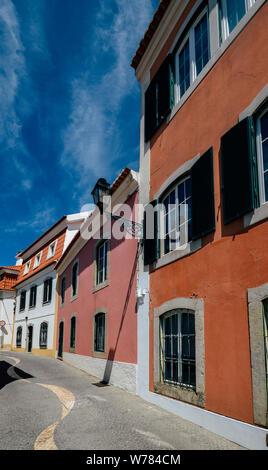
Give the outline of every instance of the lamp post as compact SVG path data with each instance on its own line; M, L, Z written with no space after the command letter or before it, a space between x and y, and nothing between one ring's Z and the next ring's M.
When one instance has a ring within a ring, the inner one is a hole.
M110 195L111 193L110 186L108 182L103 178L99 178L93 189L91 193L92 194L95 205L99 208L101 214L103 214L103 203L104 197Z

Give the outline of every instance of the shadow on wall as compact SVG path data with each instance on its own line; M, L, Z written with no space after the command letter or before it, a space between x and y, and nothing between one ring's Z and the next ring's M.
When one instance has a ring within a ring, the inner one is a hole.
M136 277L137 262L138 258L138 253L135 258L130 278L129 285L122 314L120 325L116 341L115 347L109 349L107 360L103 377L102 384L109 384L112 372L113 364L119 340L128 306L132 288L133 286L134 281ZM135 307L135 314L137 311L137 304Z

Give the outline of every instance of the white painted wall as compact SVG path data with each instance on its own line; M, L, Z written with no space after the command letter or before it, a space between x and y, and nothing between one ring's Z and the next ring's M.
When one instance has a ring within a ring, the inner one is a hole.
M42 322L46 321L48 324L48 334L47 349L53 349L54 331L55 298L56 294L56 271L51 269L41 273L40 275L36 280L31 278L21 287L17 290L16 305L15 330L14 333L13 346L16 347L16 332L18 327L22 325L22 340L21 347L25 349L27 342L27 329L26 325L33 325L33 336L32 349L39 349L40 326ZM52 295L51 302L43 305L43 296L44 280L52 276ZM33 308L29 308L30 293L30 289L33 284L37 286L36 306ZM25 310L21 312L19 311L20 303L20 295L22 290L26 290L26 301ZM26 317L28 318L26 323Z
M97 358L69 353L63 352L63 360L68 363L96 377L101 380L108 380L110 384L115 385L128 391L136 394L136 386L137 366L134 364L112 361L108 361L104 359Z
M10 347L12 340L12 336L13 316L14 306L15 292L6 291L2 290L4 291L0 291L0 320L4 320L7 324L3 327L0 327L0 349L5 348L8 344Z

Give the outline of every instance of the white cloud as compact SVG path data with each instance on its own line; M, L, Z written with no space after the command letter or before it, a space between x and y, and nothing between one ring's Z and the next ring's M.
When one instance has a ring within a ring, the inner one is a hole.
M18 89L20 79L25 73L24 49L20 39L19 25L13 3L8 0L1 0L0 11L1 56L0 73L1 114L0 125L0 139L5 148L12 148L17 145L18 139L20 135L21 123L16 113L15 106L15 101Z
M72 81L71 85L72 95L72 104L69 125L62 134L64 146L61 162L65 169L71 171L79 181L80 188L88 186L99 176L108 177L108 181L116 176L115 160L119 158L124 146L124 136L122 130L124 123L120 122L120 109L124 100L129 94L136 93L138 98L138 87L134 73L130 66L131 59L144 33L153 14L152 0L136 0L130 3L123 0L99 0L100 8L96 18L94 32L95 42L87 54L92 54L92 62L98 63L98 55L107 53L109 57L107 68L101 76L95 77L93 83L90 73L86 70Z

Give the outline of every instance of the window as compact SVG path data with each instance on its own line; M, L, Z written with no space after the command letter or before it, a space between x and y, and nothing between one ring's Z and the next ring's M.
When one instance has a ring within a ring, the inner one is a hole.
M76 317L72 317L71 319L70 330L70 347L71 349L75 349L76 339Z
M266 375L266 379L267 399L267 408L268 406L268 299L265 299L263 302L263 321L264 341L264 347L265 361Z
M204 10L191 27L187 35L183 40L177 49L176 58L176 101L179 101L210 59L210 55L209 26L207 10Z
M17 329L16 338L16 347L20 348L21 347L22 339L22 328L20 325Z
M52 295L52 278L49 278L44 281L43 299L43 303L49 303L51 301Z
M56 240L50 244L48 250L47 259L52 258L55 254L57 242L57 240Z
M178 248L191 240L191 178L187 177L176 186L163 200L164 210L164 245L162 248L163 255Z
M108 261L108 242L107 240L103 242L97 247L96 260L96 284L98 285L103 283L104 282L108 279L108 264L107 259Z
M256 125L257 148L258 168L259 190L260 199L260 203L264 203L268 201L268 110L266 109L257 120Z
M19 310L21 311L25 310L26 298L26 291L21 291L20 298L20 305Z
M161 331L161 349L162 353L160 357L160 370L161 378L164 383L189 387L194 389L196 384L195 349L195 319L194 314L187 311L178 311L174 310L162 316L160 325Z
M40 348L44 349L47 348L47 342L48 330L48 326L47 322L42 322L40 328Z
M94 351L99 352L105 352L105 313L102 312L95 315L94 336Z
M71 292L72 298L77 296L78 282L78 261L77 261L73 264L72 269Z
M24 275L28 273L29 272L31 260L27 262L24 269Z
M60 293L61 297L61 305L63 305L65 301L65 297L66 285L66 276L64 276L61 281L61 289Z
M219 5L220 8L221 32L223 40L225 40L237 25L246 13L252 6L255 2L255 0L220 0Z
M29 307L32 308L36 306L36 298L37 290L37 286L35 285L30 288L30 292Z
M162 265L170 261L175 261L175 257L181 257L197 249L200 244L202 237L215 230L214 178L213 161L213 149L209 148L202 156L195 158L185 175L181 171L178 175L177 169L174 175L175 182L180 178L179 182L168 189L170 185L163 188L162 194L157 196L161 199L152 200L144 209L143 231L144 237L143 241L144 259L144 266L156 262L161 255L162 259L158 265ZM194 244L187 243L191 241L198 241ZM171 253L171 256L164 257L162 256ZM170 252L177 250L174 255Z
M155 75L145 93L145 141L148 141L156 130L165 119L174 103L174 75L173 71L174 63L173 57L169 54L164 61Z
M33 266L33 270L34 269L40 265L41 258L42 256L42 252L38 253L35 257Z

